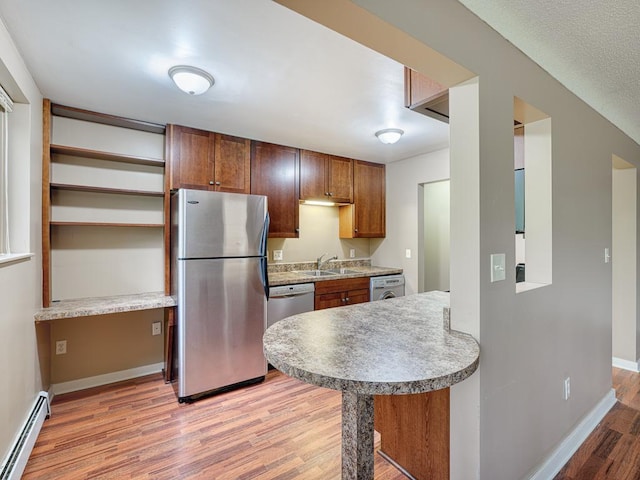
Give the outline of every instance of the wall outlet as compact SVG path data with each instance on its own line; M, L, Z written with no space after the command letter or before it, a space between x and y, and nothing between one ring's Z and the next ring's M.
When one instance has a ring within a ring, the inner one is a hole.
M282 261L283 259L283 250L273 250L273 260L276 261Z
M59 340L61 341L56 341L56 355L60 355L68 353L67 352L67 341L65 340Z
M153 322L152 325L152 334L153 336L160 335L162 332L162 326L161 322Z
M352 248L349 251L349 257L351 258L355 258L355 250L356 249Z
M571 394L570 387L570 377L568 377L564 379L563 398L564 400L568 400L570 397L570 392Z

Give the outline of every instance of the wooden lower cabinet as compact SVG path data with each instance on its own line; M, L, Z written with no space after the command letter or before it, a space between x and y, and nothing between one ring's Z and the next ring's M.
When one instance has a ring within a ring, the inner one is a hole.
M361 278L329 280L317 282L315 288L315 300L314 309L316 310L368 302L370 300L369 285L369 277L359 277Z
M449 464L450 426L450 388L420 394L404 395L378 395L374 397L374 426L381 436L381 452L392 460L417 480L448 480L450 472Z

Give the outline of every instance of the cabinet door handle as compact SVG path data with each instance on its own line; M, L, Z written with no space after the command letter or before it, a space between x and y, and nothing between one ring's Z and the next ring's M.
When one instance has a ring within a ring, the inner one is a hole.
M350 299L348 298L350 297L346 297L345 302L348 303Z
M354 232L357 233L358 231L357 227L355 230L354 228Z
M324 192L325 197L326 196L329 196L330 195L329 192Z
M328 193L329 196L333 196L333 193L331 192Z
M222 183L218 181L216 182L215 183L216 186L220 186L221 184Z
M209 183L210 185L214 185L214 181L210 181Z

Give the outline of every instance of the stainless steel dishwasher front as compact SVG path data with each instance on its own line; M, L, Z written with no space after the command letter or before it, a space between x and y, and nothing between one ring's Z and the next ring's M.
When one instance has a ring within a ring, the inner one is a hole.
M267 327L271 326L272 324L289 316L314 310L314 283L287 285L272 287L269 290L269 300L267 303Z

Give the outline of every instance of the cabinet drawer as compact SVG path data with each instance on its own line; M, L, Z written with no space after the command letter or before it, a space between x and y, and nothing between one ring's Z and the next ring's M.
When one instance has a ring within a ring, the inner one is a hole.
M355 278L331 280L322 281L316 283L316 296L329 293L346 292L352 290L366 289L368 292L370 279L367 277L361 277L359 278Z

